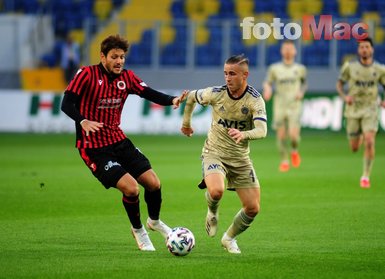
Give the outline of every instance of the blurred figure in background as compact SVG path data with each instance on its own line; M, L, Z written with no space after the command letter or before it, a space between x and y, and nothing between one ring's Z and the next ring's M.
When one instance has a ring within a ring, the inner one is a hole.
M60 56L60 65L63 69L65 74L65 79L68 84L74 76L79 67L80 63L80 48L78 44L73 39L70 35L68 35L64 43L62 44Z
M343 100L345 104L344 115L346 119L346 130L351 150L354 152L358 151L362 143L364 143L364 149L363 172L360 181L360 187L365 188L370 188L370 177L375 155L375 137L378 130L379 121L378 86L380 84L385 87L385 67L374 61L373 56L374 51L372 41L369 37L358 42L358 60L346 62L341 68L339 79L336 84L336 88L339 95ZM346 92L344 88L345 83L349 83ZM385 101L381 101L381 106L385 108Z
M263 85L263 97L267 102L273 97L273 84L275 88L273 106L273 127L276 131L277 143L281 158L279 169L282 173L290 170L289 157L289 152L287 144L288 138L291 146L291 163L293 167L298 168L301 162L301 158L298 149L300 138L300 131L301 127L300 120L302 109L302 104L304 95L307 88L306 81L307 70L304 65L295 62L296 50L294 42L289 40L282 43L281 50L282 61L274 64L270 65L267 72L267 76Z

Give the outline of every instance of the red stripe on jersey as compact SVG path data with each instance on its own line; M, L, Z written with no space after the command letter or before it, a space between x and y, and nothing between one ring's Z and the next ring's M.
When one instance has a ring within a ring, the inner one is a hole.
M123 70L121 74L113 77L100 64L81 68L81 69L68 86L66 90L80 96L77 107L82 115L89 120L99 122L104 124L103 128L95 132L90 132L88 138L80 125L76 125L77 129L77 148L98 148L113 144L126 138L125 134L120 127L121 115L124 104L129 94L135 94L140 95L144 88L143 81L131 71Z
M92 161L86 153L85 149L79 149L79 152L82 158L88 167L94 172L95 172L97 168L96 164Z

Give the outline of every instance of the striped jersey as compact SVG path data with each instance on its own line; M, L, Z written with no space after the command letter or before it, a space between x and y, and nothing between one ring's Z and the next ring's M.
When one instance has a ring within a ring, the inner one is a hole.
M345 62L341 68L339 78L343 83L348 82L348 94L354 98L352 105L346 105L344 113L345 117L359 118L378 113L378 84L385 86L385 66L375 62L370 65L363 65L360 61L356 60L355 61Z
M81 67L66 89L66 93L79 95L78 102L76 106L82 116L89 120L104 123L103 127L98 131L91 133L86 138L86 134L79 123L76 123L76 148L98 148L116 143L126 138L125 134L120 127L121 115L125 101L129 94L135 94L140 95L147 85L131 71L124 69L120 75L109 74L101 64L96 65Z
M194 102L204 106L210 105L212 108L212 121L208 136L204 146L203 151L218 155L223 159L234 161L241 161L249 155L249 140L241 141L238 145L228 134L228 128L235 128L241 131L248 131L254 129L254 121L259 120L266 122L266 113L264 101L259 92L251 86L248 85L244 93L238 99L231 96L226 85L223 86L213 87L191 91L190 94L195 94ZM190 126L188 116L184 115L184 126Z

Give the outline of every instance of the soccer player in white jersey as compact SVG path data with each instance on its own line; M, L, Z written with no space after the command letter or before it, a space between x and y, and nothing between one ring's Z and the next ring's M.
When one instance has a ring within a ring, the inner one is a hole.
M260 186L249 155L249 140L264 138L267 134L266 113L264 100L259 93L246 82L249 75L248 60L244 55L236 55L227 59L224 65L224 71L225 85L190 91L188 95L183 117L182 133L190 137L193 133L193 129L191 125L192 112L196 104L212 107L212 123L202 151L202 160L203 180L200 185L207 188L205 195L208 206L208 212L206 218L206 231L210 237L216 236L218 225L218 206L226 188L225 182L227 178L227 190L235 190L242 204L241 210L236 214L232 223L221 239L222 246L230 253L241 253L235 238L249 227L260 210Z
M276 131L277 140L277 144L281 159L279 169L282 173L290 170L288 140L290 141L291 149L290 155L291 159L291 165L296 168L300 167L301 159L298 149L300 138L300 128L301 130L300 120L302 109L302 102L306 89L306 69L304 65L295 62L296 50L294 42L289 40L283 42L281 46L281 51L282 61L269 66L266 79L263 85L263 95L265 100L268 101L273 97L273 127ZM273 95L273 86L275 87Z
M374 61L373 56L374 51L372 40L368 38L358 42L358 60L344 63L341 69L339 79L336 86L339 96L343 99L345 104L344 115L346 119L346 130L351 150L354 152L358 151L362 143L364 144L363 165L363 172L360 181L360 187L365 188L370 188L370 176L375 156L375 137L378 130L378 126L379 122L378 117L379 112L378 91L378 84L385 86L385 66ZM382 101L380 106L385 107L385 101ZM347 90L343 89L346 82L348 86Z

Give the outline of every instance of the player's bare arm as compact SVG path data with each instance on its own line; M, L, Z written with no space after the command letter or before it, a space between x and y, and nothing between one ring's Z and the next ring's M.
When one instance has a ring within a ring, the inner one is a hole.
M346 104L351 105L353 102L353 97L346 94L344 90L344 85L343 81L339 80L338 80L336 85L336 89L340 97Z
M264 100L269 101L271 99L272 95L272 85L268 82L264 82L263 85L263 96Z
M301 100L303 99L308 86L307 87L307 82L304 80L302 80L301 83L301 87L296 97L297 100Z

